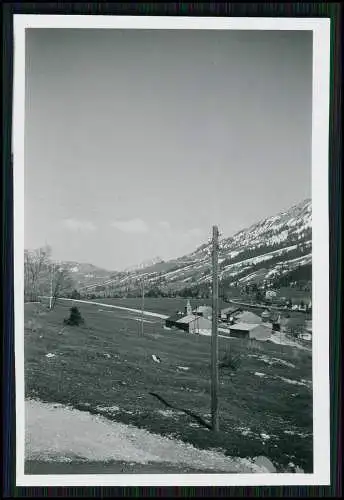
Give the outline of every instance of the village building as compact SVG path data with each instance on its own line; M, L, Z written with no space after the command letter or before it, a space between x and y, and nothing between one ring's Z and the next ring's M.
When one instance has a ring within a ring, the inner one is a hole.
M191 313L197 316L199 316L209 319L213 318L212 317L212 307L210 306L202 305L200 306L199 306L195 309Z
M281 325L282 325L286 324L287 320L287 318L286 318L279 313L273 312L271 312L270 315L269 323L272 325L272 330L275 332L280 332L281 330Z
M310 333L304 332L306 333L302 333L298 335L298 337L299 339L304 341L311 342L312 340L312 334Z
M265 298L269 300L270 300L276 297L277 295L277 293L273 290L267 290L265 294Z
M189 333L198 333L202 332L203 334L208 331L211 332L212 324L210 320L201 316L194 315L192 314L179 319L176 323L176 327Z
M254 339L262 341L270 340L271 336L271 329L266 326L267 325L259 324L237 323L230 326L230 336L243 339Z
M261 315L261 318L263 322L267 322L271 319L271 315L270 311L266 309L266 311L265 309Z
M230 306L225 308L220 311L220 318L224 321L233 321L234 319L234 314L242 312L242 310L240 307L236 306Z
M191 315L192 313L192 307L190 301L191 300L187 300L186 306L185 309L185 315Z
M178 321L184 316L183 313L179 312L178 312L173 315L169 317L165 320L165 326L168 328L178 327L177 322Z

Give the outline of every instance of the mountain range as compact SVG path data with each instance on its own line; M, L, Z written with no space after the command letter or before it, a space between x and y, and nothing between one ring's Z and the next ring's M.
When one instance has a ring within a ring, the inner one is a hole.
M253 284L269 283L274 285L289 284L294 280L311 280L312 250L312 204L308 198L287 210L266 218L229 237L219 237L219 275L220 283L230 286L243 286ZM112 273L92 266L84 269L82 264L73 263L68 266L72 271L80 289L92 291L107 289L119 293L137 290L143 279L146 289L157 288L163 291L178 290L195 287L209 288L212 277L212 244L208 241L187 255L166 262L157 258L121 272Z

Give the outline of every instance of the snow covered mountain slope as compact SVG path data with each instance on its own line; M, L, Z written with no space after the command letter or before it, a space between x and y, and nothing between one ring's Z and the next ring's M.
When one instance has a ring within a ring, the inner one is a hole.
M75 262L71 261L61 261L60 263L62 267L68 270L77 288L80 288L86 286L91 286L97 283L102 282L107 279L114 275L114 272L109 271L98 267L91 264Z
M137 265L132 266L125 269L125 272L128 272L137 271L155 266L157 264L163 263L164 261L159 257L157 257L150 260L143 261L143 262Z
M272 283L302 268L307 268L310 275L312 256L312 211L311 200L305 200L288 210L267 218L227 238L220 238L219 261L219 276L221 281L233 285L240 285L256 283ZM112 279L107 280L102 284L112 290L127 291L136 289L143 278L147 287L158 287L162 290L178 290L195 286L208 286L211 281L211 243L207 242L190 254L172 261L165 262L161 261L148 267L139 268L116 274Z

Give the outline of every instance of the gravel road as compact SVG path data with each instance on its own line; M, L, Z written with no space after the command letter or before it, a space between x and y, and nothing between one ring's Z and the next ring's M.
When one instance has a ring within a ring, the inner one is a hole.
M27 472L35 474L82 473L135 473L139 472L166 473L206 472L211 473L268 473L266 462L227 457L219 451L207 450L200 450L186 443L151 433L145 430L112 421L67 407L28 400L25 404L26 415L25 456Z

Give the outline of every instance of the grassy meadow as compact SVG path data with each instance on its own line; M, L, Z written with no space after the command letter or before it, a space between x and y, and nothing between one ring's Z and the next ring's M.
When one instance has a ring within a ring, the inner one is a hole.
M48 311L45 306L37 304L25 304L25 397L65 404L121 422L135 425L166 436L175 436L200 448L215 448L224 450L230 456L250 457L265 455L273 462L279 471L286 471L290 462L311 473L313 468L312 409L312 362L310 353L287 346L219 338L219 360L229 351L240 358L240 364L236 371L221 367L219 374L220 431L217 436L185 414L169 410L148 392L154 392L176 406L191 410L210 422L210 338L164 329L162 319L146 317L142 336L138 314L89 304L76 304L86 322L80 327L64 326L63 321L69 314L71 302L59 301L54 311ZM168 315L185 306L185 299L146 299L145 310ZM140 308L140 299L104 299L104 303L113 303L125 307ZM160 357L161 363L153 362L152 354ZM193 307L199 301L191 301Z
M183 298L154 298L146 297L144 300L144 308L146 311L158 313L164 315L171 315L179 311L183 312L187 302L187 299ZM142 303L142 298L98 298L93 301L135 309L141 309ZM202 305L212 305L212 299L190 299L190 301L192 308ZM219 307L222 308L228 307L230 304L220 300L219 303Z

